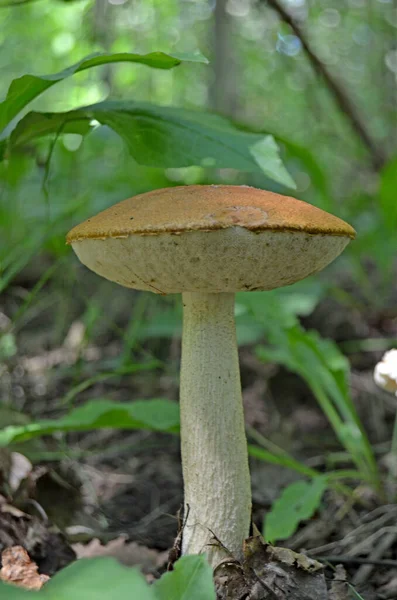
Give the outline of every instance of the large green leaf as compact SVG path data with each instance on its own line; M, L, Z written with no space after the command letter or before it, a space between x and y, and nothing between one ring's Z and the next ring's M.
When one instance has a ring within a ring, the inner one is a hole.
M43 600L37 592L29 592L13 585L10 585L0 582L0 600Z
M149 586L138 570L122 566L112 558L82 559L69 566L58 573L38 592L29 592L20 588L0 583L0 600L157 600L216 600L215 591L212 576L212 570L204 555L199 556L186 556L177 561L173 572L164 574L154 585Z
M129 101L106 101L94 105L63 113L44 113L32 112L20 121L11 136L10 144L12 148L42 136L60 133L66 131L85 134L91 123L96 122L109 127L122 137L136 162L147 166L168 168L187 167L193 165L220 168L232 168L244 171L264 171L270 177L287 186L295 185L281 162L277 145L272 137L243 131L237 128L227 119L217 115L178 108L156 106L145 103L137 103Z
M13 442L25 441L35 437L61 432L86 431L104 428L133 429L144 429L174 432L179 429L179 407L177 403L161 399L123 403L114 402L104 399L90 401L84 405L73 410L65 416L58 419L45 420L24 425L9 426L0 431L0 447L6 446Z
M205 556L204 555L196 556L195 555L182 557L175 565L173 571L165 574L155 584L155 589L159 600L215 600L216 596L212 576L212 570Z
M267 541L273 543L277 540L284 540L289 538L296 530L300 522L310 518L319 507L323 493L327 487L327 480L326 476L320 476L313 479L309 482L301 481L295 482L287 486L273 505L271 511L267 513L264 525L264 536Z
M88 560L79 560L61 571L45 585L41 593L43 598L39 600L109 600L115 598L122 600L130 598L139 598L139 600L156 600L155 592L146 582L144 578L138 570L122 566L115 560L111 558L99 558Z
M28 74L14 80L11 84L5 99L0 105L0 132L33 100L45 91L57 83L77 73L94 67L116 62L129 62L143 64L150 67L161 69L170 69L179 65L184 61L208 63L207 59L198 52L187 54L178 54L172 55L161 52L153 52L148 54L124 53L108 54L94 54L84 58L73 65L60 72L54 74L39 76Z
M9 585L0 585L0 600L112 600L116 598L120 600L127 600L131 598L136 598L140 600L158 600L154 589L148 585L138 570L125 567L112 558L82 559L67 567L58 573L38 592L29 592Z

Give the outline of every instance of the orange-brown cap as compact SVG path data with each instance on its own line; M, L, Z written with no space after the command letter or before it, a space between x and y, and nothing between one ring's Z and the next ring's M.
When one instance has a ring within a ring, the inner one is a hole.
M193 185L159 189L127 199L109 208L72 229L67 236L67 242L71 243L85 239L103 239L111 237L124 237L134 234L153 234L224 229L233 226L240 226L251 231L271 230L276 231L300 231L313 234L321 234L340 235L354 238L356 232L350 225L338 218L307 203L293 198L247 186L215 185Z
M82 262L95 272L124 286L149 290L159 293L171 293L187 291L226 292L251 289L270 289L293 283L321 269L334 259L355 235L354 229L342 220L311 205L293 198L245 186L208 185L176 187L157 190L128 199L113 206L72 229L67 237Z

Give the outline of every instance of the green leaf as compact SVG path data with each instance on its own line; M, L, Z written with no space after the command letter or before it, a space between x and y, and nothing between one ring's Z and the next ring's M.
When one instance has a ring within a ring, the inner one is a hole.
M128 53L104 54L97 53L84 58L73 65L60 72L54 74L39 76L28 74L14 80L11 84L5 100L0 105L0 132L34 99L58 82L87 69L111 63L128 62L143 64L152 68L165 69L170 69L179 65L184 61L208 63L208 60L198 51L194 53L174 55L166 54L162 52L154 52L147 54Z
M13 585L10 585L0 582L0 600L43 600L42 596L36 592L29 592Z
M143 401L137 401L130 403L119 403L104 399L91 400L83 406L76 408L62 418L50 420L45 420L35 423L7 427L0 431L0 447L6 446L13 442L25 441L38 436L48 435L57 432L87 431L104 428L131 429L145 429L172 432L177 431L179 426L179 408L178 404L170 401L159 399Z
M155 584L155 589L159 600L215 600L216 596L213 581L212 570L204 554L197 556L193 555L183 557L177 561L172 572L165 573Z
M41 136L63 132L84 133L90 128L90 123L96 122L109 127L123 138L132 156L139 164L153 167L174 168L196 165L204 167L229 168L245 171L265 171L268 176L287 186L291 184L291 178L281 164L276 143L271 136L246 132L237 128L228 120L217 115L178 108L156 106L145 103L136 103L129 101L106 101L94 105L63 113L45 113L31 112L20 121L11 135L11 148L23 144ZM266 155L262 154L259 163L251 150L266 139Z
M387 164L382 170L380 183L379 198L381 208L383 213L386 226L394 233L397 225L397 156Z
M372 484L377 490L379 487L379 474L371 445L362 426L350 394L348 383L349 364L334 342L322 339L316 331L305 331L298 322L293 323L286 321L284 327L279 324L285 322L279 318L271 320L265 314L265 318L260 321L272 346L268 347L261 346L257 348L257 353L260 359L280 363L299 375L307 382L320 406L333 428L335 433L365 478L370 478ZM281 311L275 311L275 316ZM256 313L257 319L261 317Z
M284 540L289 538L296 530L301 521L308 519L312 516L319 506L324 492L327 486L327 480L326 476L320 476L308 482L301 481L290 484L283 491L281 495L273 505L271 510L266 516L264 526L264 536L267 541L273 543L277 540Z
M209 60L198 50L191 52L173 52L171 56L176 59L180 60L182 62L195 62L203 64L209 64Z
M93 130L91 123L91 119L77 111L71 111L68 113L42 113L30 112L19 122L11 134L8 151L12 151L13 147L24 144L34 139L46 136L50 134L72 133L74 134L85 135Z
M287 453L277 454L255 445L248 444L248 455L268 463L278 465L295 471L309 477L316 477L317 475L316 471L295 459Z
M173 572L166 573L154 585L149 586L140 572L136 569L125 567L112 558L81 559L59 572L38 592L31 592L12 586L0 583L0 600L112 600L116 599L121 600L133 599L140 600L212 600L216 598L212 575L212 570L204 555L198 556L185 556L176 562Z
M109 600L116 598L123 600L129 598L136 598L140 600L156 600L155 592L146 582L141 573L137 570L123 566L114 559L110 558L100 558L96 559L82 559L65 568L51 579L37 596L37 600Z
M291 188L296 189L296 185L283 164L279 154L279 148L275 140L272 136L268 135L261 140L255 143L250 149L252 155L265 174L269 177L278 182Z
M134 597L140 600L157 600L154 589L149 586L138 570L125 567L112 558L98 558L96 559L82 559L70 565L58 573L38 592L34 591L30 592L10 585L0 584L0 600L110 600L114 598L125 599Z
M8 140L4 139L2 140L0 140L0 161L2 161L4 160L6 156Z

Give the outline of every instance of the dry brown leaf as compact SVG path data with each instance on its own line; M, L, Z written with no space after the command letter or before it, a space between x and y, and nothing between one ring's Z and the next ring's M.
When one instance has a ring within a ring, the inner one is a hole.
M325 567L321 563L303 554L297 553L287 548L273 546L264 542L261 536L256 535L248 538L244 541L244 553L247 559L248 559L252 556L264 554L268 563L272 561L295 567L311 573L318 571L322 571Z
M322 565L316 561L304 555L298 554L285 548L274 547L265 543L261 536L256 535L244 540L244 558L241 563L232 557L227 558L218 565L215 570L215 583L218 600L229 600L233 598L247 598L258 600L326 600L328 596L327 588Z
M0 579L5 582L10 583L29 590L40 590L49 579L48 575L39 574L37 565L31 560L25 549L21 546L13 546L3 551L2 556L2 568L0 572Z
M15 507L8 504L5 498L0 496L0 553L16 546L22 546L34 560L40 560L40 565L42 572L51 575L66 566L75 559L75 554L65 539L50 522L36 516L26 514Z
M345 569L342 565L337 565L335 571L333 580L329 594L329 600L350 600L351 597L349 588L347 582L347 577Z

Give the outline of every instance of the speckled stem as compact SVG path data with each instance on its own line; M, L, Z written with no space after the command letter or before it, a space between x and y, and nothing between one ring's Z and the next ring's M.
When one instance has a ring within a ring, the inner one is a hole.
M234 293L183 293L184 314L181 375L181 439L185 502L185 513L189 505L188 517L183 533L182 554L207 553L210 563L214 566L227 555L221 548L208 545L212 540L212 531L227 549L237 557L241 556L243 540L248 536L251 516L251 493L240 379L234 316Z

